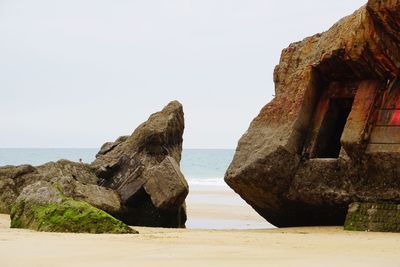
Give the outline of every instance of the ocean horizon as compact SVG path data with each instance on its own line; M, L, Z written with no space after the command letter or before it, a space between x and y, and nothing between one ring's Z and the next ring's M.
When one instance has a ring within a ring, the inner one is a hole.
M223 180L224 175L234 155L234 149L183 149L181 163L180 163L182 172L190 185L207 186L227 186ZM0 148L0 166L29 164L35 166L43 164L47 162L65 159L77 162L81 160L85 163L90 163L94 160L99 148Z

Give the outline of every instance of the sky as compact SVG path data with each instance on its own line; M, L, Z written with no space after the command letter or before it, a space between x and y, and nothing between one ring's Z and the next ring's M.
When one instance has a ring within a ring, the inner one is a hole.
M291 43L327 29L341 18L352 13L364 4L367 0L290 0L92 0L0 0L0 147L96 148L105 142L114 140L119 136L129 134L152 113L156 112L172 100L179 100L184 107L186 125L184 139L184 148L235 148L239 139L261 108L271 100L274 94L273 69L279 62L281 50Z

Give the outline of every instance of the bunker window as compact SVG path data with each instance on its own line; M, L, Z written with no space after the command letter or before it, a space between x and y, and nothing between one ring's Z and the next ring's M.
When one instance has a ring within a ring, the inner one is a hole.
M317 137L316 143L313 154L315 158L338 158L341 149L341 145L340 140L348 117L352 107L353 102L353 98L337 98L329 100L329 106L322 123Z

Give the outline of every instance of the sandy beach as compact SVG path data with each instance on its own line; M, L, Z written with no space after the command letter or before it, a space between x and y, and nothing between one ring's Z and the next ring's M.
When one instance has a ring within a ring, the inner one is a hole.
M137 235L103 235L48 233L9 228L9 215L0 215L0 267L14 266L145 266L293 266L400 266L400 234L355 232L344 232L341 227L322 227L277 229L265 222L249 207L235 197L234 193L224 188L203 188L192 188L191 195L188 199L188 229L169 229L134 227L141 233ZM210 222L220 228L240 228L235 230L192 229L210 226ZM245 228L257 228L264 225L264 229L242 229ZM229 203L224 202L227 198L233 200Z
M268 223L247 204L231 189L226 185L213 186L199 185L190 185L190 192L186 200L187 206L188 220L186 224L187 228L192 229L248 229L259 229L274 228L274 226Z

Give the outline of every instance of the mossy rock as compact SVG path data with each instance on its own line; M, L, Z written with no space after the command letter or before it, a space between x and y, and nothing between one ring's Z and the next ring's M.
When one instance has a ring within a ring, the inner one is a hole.
M138 233L127 225L112 216L106 212L97 208L86 202L66 196L58 180L54 180L53 182L39 181L24 188L12 207L11 212L11 228L25 228L39 231L58 232L89 233Z
M122 222L116 219L107 213L92 206L86 202L65 198L59 203L52 202L48 203L41 203L18 201L12 208L11 215L11 228L26 228L39 231L54 232L92 233L132 234L137 232Z
M345 230L354 231L362 231L385 232L400 232L400 204L382 203L363 203L355 202L350 205L349 208L344 227Z

